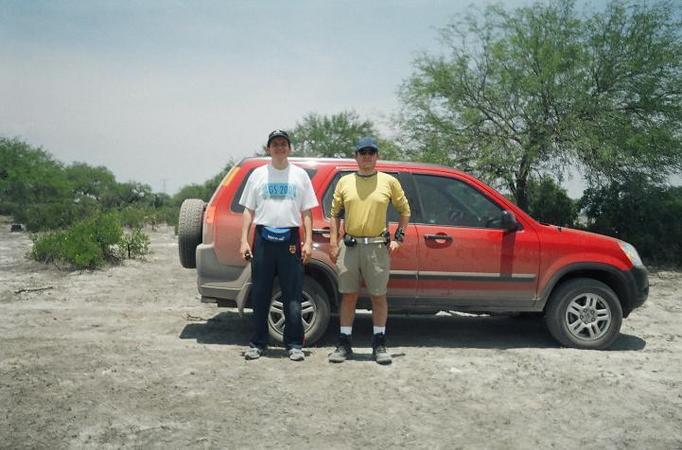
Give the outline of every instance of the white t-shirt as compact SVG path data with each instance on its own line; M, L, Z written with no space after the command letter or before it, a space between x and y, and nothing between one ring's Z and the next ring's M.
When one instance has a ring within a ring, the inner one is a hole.
M255 211L253 220L254 224L276 227L296 227L301 225L301 212L319 206L308 174L301 168L290 163L284 170L278 170L270 164L256 168L249 177L239 202L242 206Z

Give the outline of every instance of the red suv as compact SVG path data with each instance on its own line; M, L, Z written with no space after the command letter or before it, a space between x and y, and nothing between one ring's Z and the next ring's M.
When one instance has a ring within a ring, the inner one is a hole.
M376 169L392 174L400 180L410 203L412 214L403 245L392 257L388 296L390 313L434 313L445 309L483 313L513 313L522 312L543 314L551 334L564 346L594 349L607 348L617 337L623 320L648 297L648 275L634 246L614 238L537 222L498 192L470 175L448 167L421 163L379 162ZM198 199L188 199L182 204L179 221L179 259L184 267L197 269L199 290L203 302L213 302L220 306L235 306L241 311L250 305L251 267L239 257L242 206L238 202L247 179L253 169L268 162L270 158L247 158L230 170L207 205ZM313 259L306 265L302 308L306 342L313 343L323 335L340 300L335 269L328 256L329 214L334 187L341 176L357 169L353 159L290 158L290 162L304 168L311 179L321 205L313 210ZM269 318L271 336L281 342L284 320L280 288L275 284ZM398 213L389 207L389 231L393 234L397 225ZM358 304L358 308L371 308L365 292Z

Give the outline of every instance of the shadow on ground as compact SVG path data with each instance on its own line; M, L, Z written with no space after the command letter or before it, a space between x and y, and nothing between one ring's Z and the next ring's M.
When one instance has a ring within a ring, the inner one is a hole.
M434 315L398 315L389 317L387 332L390 346L399 347L439 347L462 348L503 349L524 348L556 348L560 346L551 336L541 319L529 317ZM235 311L227 311L219 313L204 323L192 323L185 326L179 337L183 339L193 339L202 344L236 345L247 345L251 332L251 313L241 316ZM357 346L369 345L371 339L372 327L371 314L358 312L353 329L353 339ZM621 334L611 347L609 351L640 351L646 346L646 342L637 336ZM316 346L335 346L338 330L338 317L332 317L327 331Z

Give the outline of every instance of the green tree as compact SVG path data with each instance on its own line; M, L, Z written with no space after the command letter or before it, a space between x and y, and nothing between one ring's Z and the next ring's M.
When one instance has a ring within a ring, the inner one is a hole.
M192 184L184 186L172 197L172 204L178 208L186 198L198 198L208 202L215 191L226 175L235 164L231 159L222 170L213 177L201 184Z
M575 225L578 214L578 204L568 196L566 190L557 184L552 177L545 175L539 178L531 180L529 188L529 198L528 213L533 217L540 222L569 227Z
M29 145L16 139L0 138L0 213L11 214L16 222L25 223L30 230L43 229L63 225L75 216L72 186L65 174L63 166L44 150ZM53 211L49 214L44 214L38 210Z
M113 174L110 170L102 166L96 167L92 167L85 163L74 163L65 168L65 173L72 186L75 197L78 198L89 197L99 202L106 193L115 191L117 183Z
M682 264L682 200L682 187L671 187L650 182L644 175L635 175L625 181L617 181L604 186L587 188L579 204L588 219L588 230L613 236L634 244L644 259L650 263L659 264Z
M301 122L297 123L294 129L289 131L292 141L293 152L291 156L320 157L353 157L354 144L360 137L367 136L376 137L380 150L381 159L398 159L401 154L397 144L379 135L375 125L369 120L362 120L355 111L345 111L340 113L328 116L311 113L305 116Z
M441 33L448 53L440 56L424 54L415 61L415 72L401 87L401 123L412 158L457 166L510 191L519 206L528 209L530 181L544 173L552 173L560 179L567 167L583 170L591 183L601 179L624 179L638 173L658 180L682 169L682 47L680 41L680 24L670 3L634 4L614 0L604 10L587 17L579 17L571 0L558 0L509 11L493 6L446 27Z
M182 187L173 197L173 201L178 207L185 199L192 198L199 198L205 201L209 201L207 199L208 193L203 185L195 184L190 184Z
M139 182L132 181L123 183L116 183L113 189L103 192L102 197L102 203L106 209L119 209L127 206L148 207L154 204L155 198L150 186Z

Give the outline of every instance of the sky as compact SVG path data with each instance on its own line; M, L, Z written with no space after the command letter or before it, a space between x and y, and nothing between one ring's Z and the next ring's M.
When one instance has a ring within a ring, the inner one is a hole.
M16 137L45 150L66 164L76 161L109 168L120 182L135 180L150 185L155 191L173 194L186 184L201 183L217 174L230 160L238 160L261 149L271 129L292 128L308 113L331 114L352 110L378 124L380 131L388 135L393 128L391 117L400 110L396 91L413 70L412 62L420 52L439 53L442 49L437 31L472 8L470 1L411 0L339 1L308 0L194 1L0 1L0 136ZM508 7L528 5L530 0L505 1ZM569 194L580 195L574 182L568 181ZM478 0L478 6L491 2Z

